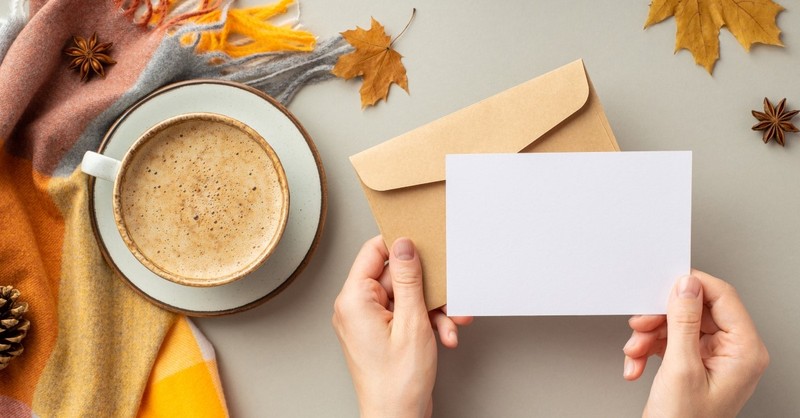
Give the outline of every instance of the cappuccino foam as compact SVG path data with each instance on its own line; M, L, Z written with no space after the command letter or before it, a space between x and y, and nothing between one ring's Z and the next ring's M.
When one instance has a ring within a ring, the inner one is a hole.
M161 269L180 277L194 279L214 279L235 274L253 265L264 253L275 235L281 233L281 216L283 204L283 194L278 171L267 153L258 142L240 129L218 121L193 119L169 126L144 143L130 158L129 167L120 183L120 212L130 238L143 256Z

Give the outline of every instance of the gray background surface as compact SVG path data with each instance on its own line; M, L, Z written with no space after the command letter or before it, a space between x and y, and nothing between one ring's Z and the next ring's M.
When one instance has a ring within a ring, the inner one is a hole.
M800 184L800 135L790 135L787 148L761 142L760 134L749 129L755 122L749 110L761 108L762 98L786 98L793 108L800 107L800 84L796 81L800 62L800 9L795 2L777 18L785 48L755 46L749 55L725 29L721 34L721 58L712 78L684 50L673 56L676 29L674 18L643 31L649 1L486 2L441 0L435 2L333 1L303 1L303 24L322 37L360 25L368 28L370 15L382 22L393 36L402 29L413 7L419 7L415 22L396 46L408 70L410 95L393 86L388 102L361 112L357 83L335 80L302 90L290 107L317 143L327 170L330 196L329 219L321 247L306 272L278 298L255 310L229 317L196 321L216 346L230 410L234 416L357 416L355 395L330 322L332 303L362 242L378 232L347 157L444 115L578 58L583 58L622 150L694 150L692 265L734 283L746 303L770 351L773 362L741 417L800 417L798 297L800 293ZM622 380L622 347L629 335L626 317L563 317L559 318L481 318L461 332L458 350L441 350L434 404L436 417L635 416L641 414L658 361L654 362L638 383Z
M347 0L343 1L303 0L302 23L322 38L357 26L368 27L372 15L394 36L403 28L413 7L418 7L417 19L395 48L405 57L411 95L393 86L388 102L362 112L358 92L361 83L334 80L302 90L289 107L317 143L327 172L329 196L328 222L320 248L305 272L284 293L256 309L228 317L195 320L216 347L222 382L233 417L352 417L358 414L352 385L330 321L332 304L362 243L378 232L347 157L353 154L569 62L583 58L622 150L694 150L692 265L735 284L771 353L772 363L741 417L800 417L800 336L798 298L800 291L800 134L789 134L787 147L761 143L761 134L749 129L755 122L750 109L759 109L765 95L774 101L787 96L790 108L800 108L800 85L797 81L800 53L800 5L783 0L789 9L778 16L785 48L755 46L749 55L725 29L720 35L721 57L712 78L684 50L673 56L675 24L674 18L643 31L649 1L521 1L491 2L440 0L433 2ZM641 380L632 384L622 380L622 347L629 335L626 317L549 317L541 318L480 318L461 332L458 350L440 350L439 373L434 395L434 417L623 417L641 414L658 361L653 361ZM245 6L266 3L261 0L247 0ZM5 14L6 2L0 2L0 14Z
M413 7L419 7L415 22L396 45L408 70L410 95L393 86L388 102L361 112L358 91L361 83L336 80L302 90L290 107L319 147L328 175L330 204L324 239L310 267L282 295L259 308L233 317L197 320L217 349L220 369L231 413L235 416L357 417L356 399L336 337L330 326L331 305L362 242L378 232L347 157L353 154L569 62L583 57L622 150L694 150L692 265L734 283L746 303L770 351L773 362L741 417L800 417L799 347L800 245L800 135L790 135L787 148L761 142L760 134L749 129L755 122L749 111L760 108L764 96L774 101L786 96L791 107L800 108L800 29L800 7L790 2L778 18L786 48L755 46L749 55L725 29L720 35L721 58L712 78L684 50L673 56L676 29L674 18L643 32L649 1L488 2L440 0L435 2L373 1L307 1L302 2L302 22L322 38L356 26L368 27L372 15L394 36L403 28ZM622 380L622 347L629 335L626 317L562 317L558 318L481 318L461 332L458 350L442 350L434 403L436 417L616 417L640 415L658 362L636 384Z

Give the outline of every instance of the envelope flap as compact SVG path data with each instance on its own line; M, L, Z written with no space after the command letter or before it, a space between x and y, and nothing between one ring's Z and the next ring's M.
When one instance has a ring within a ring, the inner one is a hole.
M362 182L373 190L384 191L445 180L445 154L485 153L515 153L520 151L583 107L588 100L590 88L582 60L578 60L465 108L355 155L350 158Z

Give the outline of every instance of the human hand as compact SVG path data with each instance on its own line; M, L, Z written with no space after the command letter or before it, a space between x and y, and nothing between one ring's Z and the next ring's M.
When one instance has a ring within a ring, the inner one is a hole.
M733 287L724 281L694 269L691 275L678 280L671 292L666 316L634 316L629 321L633 333L623 350L625 354L624 377L628 380L637 380L644 370L648 357L655 354L663 357L663 361L655 377L643 415L649 417L734 417L742 408L753 392L769 361L768 352L760 338L751 319Z
M381 237L378 236L366 242L357 256L342 290L335 301L332 322L340 342L355 386L362 417L415 417L430 416L432 412L432 393L437 369L437 349L433 329L438 330L442 344L450 349L457 346L457 325L466 325L472 321L471 317L447 317L446 311L438 309L427 313L423 296L422 275L420 261L412 242L404 237L395 241L390 255Z

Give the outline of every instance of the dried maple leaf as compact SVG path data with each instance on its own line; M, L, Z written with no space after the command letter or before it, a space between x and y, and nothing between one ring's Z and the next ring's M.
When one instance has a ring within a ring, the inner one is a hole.
M650 6L649 14L644 26L646 28L662 21L671 16L675 17L677 24L675 52L681 49L688 49L694 57L696 63L704 67L711 74L715 63L719 57L719 31L725 25L747 52L754 43L783 46L780 40L780 30L776 24L776 16L785 8L770 0L653 0Z
M393 42L385 32L384 27L372 17L370 30L365 30L359 27L340 33L356 50L351 53L341 56L332 70L333 75L346 79L350 79L361 75L363 83L360 90L362 109L372 105L382 99L386 101L391 83L396 83L408 93L408 82L405 69L401 61L402 56L391 47Z

